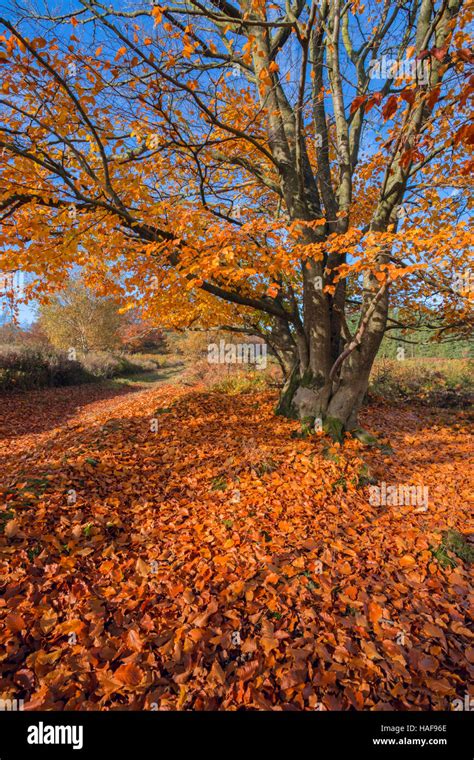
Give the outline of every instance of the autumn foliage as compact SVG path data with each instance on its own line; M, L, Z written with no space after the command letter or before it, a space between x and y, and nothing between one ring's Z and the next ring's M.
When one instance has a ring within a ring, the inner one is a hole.
M468 226L473 130L466 117L474 95L468 30L473 8L459 0L402 4L377 1L286 3L206 1L202 7L149 6L136 14L81 0L58 17L46 1L28 26L20 6L13 4L11 18L0 17L0 59L3 73L1 111L6 126L1 129L0 267L7 272L24 271L29 275L24 296L46 300L76 267L99 293L122 300L125 309L140 309L156 324L178 327L232 326L265 338L279 357L287 379L278 410L288 416L336 419L345 429L355 429L370 370L385 332L398 324L413 329L428 323L434 337L469 334L472 329L472 290L469 277L469 251L473 240Z
M123 343L140 348L169 328L187 337L173 341L196 360L183 386L97 385L10 395L0 406L3 452L0 521L0 692L24 699L26 710L449 710L466 696L474 658L468 608L472 538L465 525L469 491L469 397L431 372L420 381L418 399L406 401L419 381L385 370L378 385L389 389L394 406L369 394L369 378L380 347L394 335L405 346L421 333L433 344L472 337L474 285L469 262L473 128L468 116L474 93L473 62L469 33L474 10L462 0L288 0L227 0L105 5L99 0L73 0L62 10L43 0L26 17L23 4L13 0L0 20L0 267L6 300L21 306L33 299L52 320L57 345L70 346L64 310L54 311L70 277L79 276L96 305L67 311L81 352ZM210 363L199 341L222 334L263 347L273 374L230 374L215 389L205 385ZM426 494L419 503L372 498L374 491L406 485ZM21 272L25 287L16 295L9 283ZM105 305L105 342L97 314Z

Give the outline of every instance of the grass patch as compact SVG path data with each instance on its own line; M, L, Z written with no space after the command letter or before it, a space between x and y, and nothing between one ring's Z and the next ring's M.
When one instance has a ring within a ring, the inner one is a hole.
M436 549L431 548L432 554L443 568L448 567L457 567L457 560L451 555L454 555L468 564L474 563L474 549L469 543L464 535L455 530L443 531L441 543Z
M268 386L268 378L262 373L255 372L246 374L242 373L233 373L222 379L212 386L211 390L230 395L236 395L267 390Z
M224 491L228 488L228 484L224 476L216 476L211 482L211 490L216 491Z

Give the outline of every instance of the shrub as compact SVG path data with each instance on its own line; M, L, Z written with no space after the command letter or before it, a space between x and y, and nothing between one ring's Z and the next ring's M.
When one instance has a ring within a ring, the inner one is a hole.
M269 385L269 378L264 373L258 372L246 373L238 372L234 372L216 383L211 389L229 395L237 395L243 393L257 392L266 390Z
M66 386L79 384L93 381L93 378L82 365L79 361L70 360L65 353L48 349L44 354L44 358L48 365L49 377L48 385L57 386Z
M155 371L160 368L160 363L158 359L150 358L148 355L132 354L131 358L126 355L122 357L124 363L123 374L127 375L132 374Z
M160 366L158 360L145 356L134 355L131 359L125 355L101 351L90 352L79 355L77 360L70 360L65 352L39 344L32 346L21 344L9 345L0 345L0 391L25 390L50 386L64 386L140 373L154 371Z
M126 365L125 360L120 357L107 352L99 351L91 351L80 355L80 361L83 367L92 375L98 378L112 378L122 373Z
M24 390L50 386L72 385L90 381L91 377L84 369L79 362L69 360L65 354L51 349L14 346L0 346L0 391Z
M88 372L98 378L105 378L109 379L114 377L131 375L148 371L155 371L159 366L159 362L148 358L134 355L130 359L127 355L96 351L94 352L89 352L80 356L80 360L82 364Z
M427 358L423 359L407 359L403 361L390 360L386 359L377 360L373 369L369 391L395 402L412 400L433 405L445 407L466 406L472 403L474 387L472 376L472 361L457 359L440 359Z

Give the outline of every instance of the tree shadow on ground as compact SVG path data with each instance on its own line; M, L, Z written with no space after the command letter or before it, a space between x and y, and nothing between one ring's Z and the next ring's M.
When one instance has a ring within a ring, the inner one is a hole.
M93 383L74 386L57 387L7 394L3 395L0 399L0 440L14 438L22 435L39 434L64 424L90 404L101 402L139 392L143 388L139 387L106 382L108 383Z

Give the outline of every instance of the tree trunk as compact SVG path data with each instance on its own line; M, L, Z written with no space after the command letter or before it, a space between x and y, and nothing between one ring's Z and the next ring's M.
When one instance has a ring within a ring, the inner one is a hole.
M276 412L282 415L305 422L306 426L320 426L334 437L339 438L343 431L352 431L358 427L358 414L366 394L371 369L384 334L388 310L388 287L373 295L377 281L372 275L368 275L365 284L366 299L363 308L358 330L354 338L347 337L345 344L340 338L340 313L331 308L333 302L327 301L328 314L325 331L305 326L307 345L303 355L299 352L291 373L286 377ZM310 357L321 357L324 346L330 355L330 361L325 360L318 365ZM334 353L334 335L338 335L339 349Z
M315 426L320 425L330 432L334 431L338 434L344 430L350 431L357 427L357 417L368 387L368 380L373 362L358 367L358 371L344 372L342 377L332 380L327 376L323 383L308 370L301 376L298 365L294 367L293 371L284 384L277 408L277 413L287 417L300 420Z

